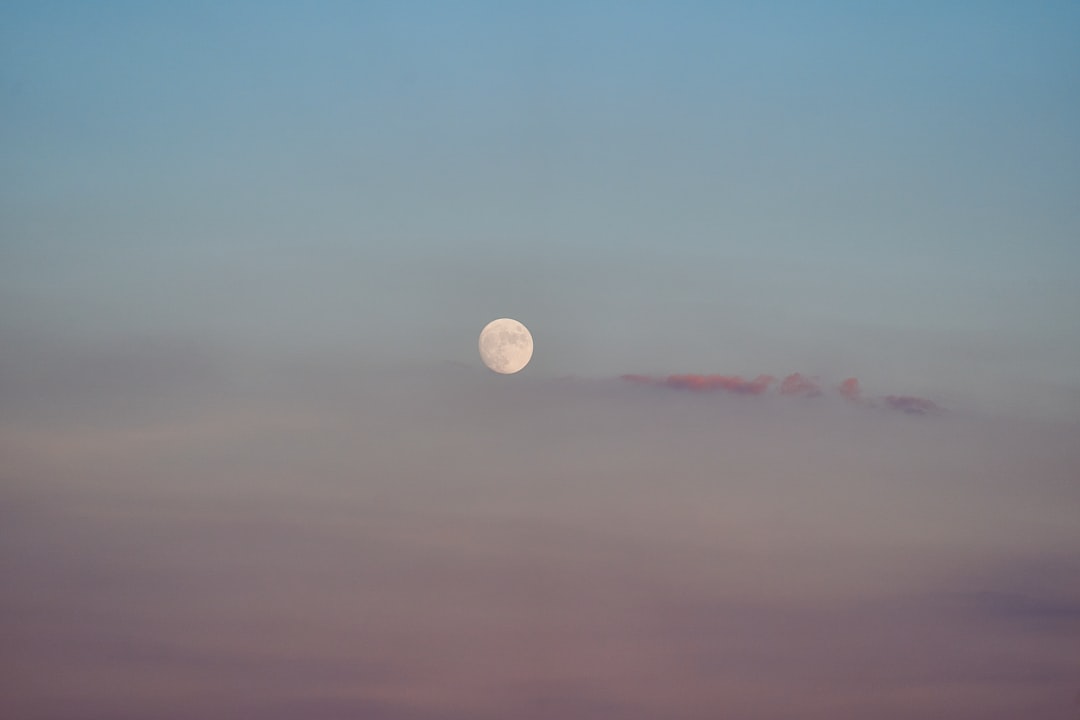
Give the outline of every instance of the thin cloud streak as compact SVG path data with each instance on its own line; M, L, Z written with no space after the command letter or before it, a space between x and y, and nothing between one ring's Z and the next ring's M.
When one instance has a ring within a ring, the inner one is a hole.
M706 374L675 374L662 377L639 374L625 374L619 377L626 382L644 385L653 385L701 393L720 391L741 395L756 396L765 395L775 381L776 377L762 373L752 380L746 380L737 375ZM879 400L864 397L858 378L850 377L841 382L836 388L839 395L850 402L871 407L882 407L912 415L927 415L941 412L941 407L929 399L908 395L886 395ZM815 398L822 395L821 383L816 379L797 372L785 376L778 386L778 394L783 396Z
M686 374L675 374L662 378L636 374L621 375L622 380L638 384L660 385L672 388L697 392L725 391L730 393L748 395L762 395L774 380L772 376L760 375L752 380L746 380L739 376Z
M939 409L937 405L928 399L912 396L907 396L887 395L884 400L890 408L898 410L908 414L923 415L935 412Z

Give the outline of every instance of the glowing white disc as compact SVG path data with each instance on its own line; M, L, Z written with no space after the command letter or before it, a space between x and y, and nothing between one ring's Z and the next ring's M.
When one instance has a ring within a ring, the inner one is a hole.
M517 373L529 363L533 352L533 339L528 329L520 322L507 318L501 318L492 321L484 327L479 338L479 350L482 361L490 369L501 374L510 374Z

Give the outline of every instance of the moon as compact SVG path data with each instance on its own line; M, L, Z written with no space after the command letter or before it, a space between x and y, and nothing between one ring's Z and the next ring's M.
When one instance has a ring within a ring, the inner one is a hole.
M492 321L485 326L479 335L479 353L484 364L494 372L502 374L514 374L523 369L530 361L533 351L533 339L528 329L519 321L508 318L501 318Z

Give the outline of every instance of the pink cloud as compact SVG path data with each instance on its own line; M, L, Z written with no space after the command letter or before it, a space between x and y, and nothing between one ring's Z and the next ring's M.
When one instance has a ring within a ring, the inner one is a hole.
M724 391L737 394L754 395L763 394L774 380L773 376L767 375L759 375L752 380L746 380L739 376L688 374L676 374L661 378L632 374L622 376L623 380L640 384L653 384L699 392Z
M815 397L820 395L821 391L819 383L815 380L802 375L797 372L784 378L780 386L779 390L782 395L798 395L810 397Z
M673 374L665 377L640 374L623 374L620 379L636 384L654 385L696 392L707 392L722 391L730 393L756 396L765 394L775 381L774 375L761 374L750 380L737 375L703 374ZM869 398L864 396L858 379L850 376L837 386L838 393L848 401L872 407L883 407L914 415L927 415L941 410L935 403L925 398L903 395L889 395L882 398ZM820 381L797 372L784 377L777 387L780 395L798 397L816 397L822 394Z
M844 380L839 386L839 391L842 396L851 401L857 401L861 400L861 390L859 382L857 378L851 377Z

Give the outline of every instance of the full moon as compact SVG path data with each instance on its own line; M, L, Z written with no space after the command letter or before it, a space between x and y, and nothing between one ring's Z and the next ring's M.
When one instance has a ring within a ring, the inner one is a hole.
M507 318L500 318L488 323L483 329L479 338L479 350L482 361L489 369L501 374L511 374L519 372L529 363L533 350L533 339L528 329L520 322Z

